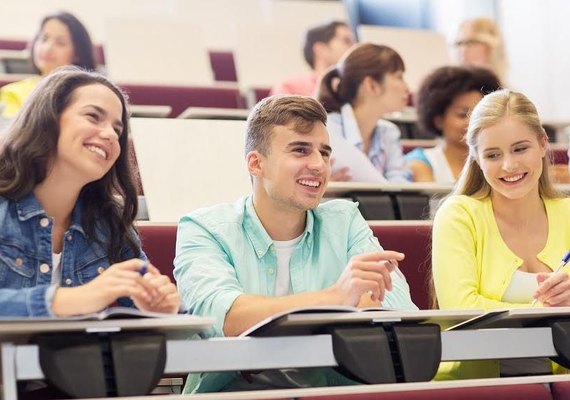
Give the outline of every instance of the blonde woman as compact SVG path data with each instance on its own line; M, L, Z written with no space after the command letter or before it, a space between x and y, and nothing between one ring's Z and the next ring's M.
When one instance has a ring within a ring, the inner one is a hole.
M446 199L436 214L434 222L432 263L435 291L441 309L481 309L488 310L530 306L535 298L542 307L570 306L570 281L567 269L553 273L562 258L570 247L570 232L567 222L570 217L570 199L564 198L553 187L549 179L549 160L547 136L542 127L535 106L522 94L504 89L486 95L473 110L466 135L469 151L468 159L452 195ZM454 377L478 377L499 375L512 375L546 373L552 371L548 360L536 360L513 362L455 363L447 373Z
M485 17L479 17L464 21L459 27L455 43L457 54L458 62L463 65L471 65L488 68L497 74L504 84L506 73L508 68L508 64L503 39L499 28L493 19Z

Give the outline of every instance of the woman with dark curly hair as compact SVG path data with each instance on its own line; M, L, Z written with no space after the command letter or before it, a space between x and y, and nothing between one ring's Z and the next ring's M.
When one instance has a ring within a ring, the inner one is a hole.
M407 167L412 171L414 182L420 182L454 183L459 175L462 169L468 154L468 147L464 137L469 120L469 114L473 108L485 94L496 90L501 86L498 78L491 70L477 67L446 66L437 69L425 78L418 92L417 101L417 108L419 129L428 134L441 137L441 142L432 149L417 148L406 155Z
M97 312L117 302L124 306L135 306L141 310L174 313L178 311L180 299L175 285L146 260L133 224L137 211L137 199L127 157L129 122L126 100L119 88L100 74L84 71L76 67L67 67L52 73L40 82L8 129L6 138L0 150L0 293L0 316L69 316Z

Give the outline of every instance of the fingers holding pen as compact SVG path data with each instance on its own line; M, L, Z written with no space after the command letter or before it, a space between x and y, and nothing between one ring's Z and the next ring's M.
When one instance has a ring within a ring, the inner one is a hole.
M570 278L566 272L558 272L554 273L543 273L537 274L537 280L539 285L533 296L537 299L545 306L566 306L570 305Z
M359 302L363 293L370 292L372 300L377 301L383 301L386 291L392 291L392 284L391 273L397 266L397 262L405 257L402 253L391 251L379 251L359 255L352 258L347 265L343 273L335 285L341 296L343 304L357 305Z
M135 302L139 308L150 311L163 312L167 312L172 313L177 312L180 306L180 297L176 285L172 282L168 276L161 274L159 270L151 264L148 264L148 268L142 279L153 288L153 296L149 301L141 302Z

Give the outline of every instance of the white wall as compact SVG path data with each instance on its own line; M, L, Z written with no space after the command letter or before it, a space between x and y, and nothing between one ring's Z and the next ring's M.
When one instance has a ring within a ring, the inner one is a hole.
M543 119L549 121L570 121L570 49L567 42L570 37L570 2L563 0L500 0L499 5L499 13L504 36L507 46L510 63L508 79L512 86L526 94L535 102Z

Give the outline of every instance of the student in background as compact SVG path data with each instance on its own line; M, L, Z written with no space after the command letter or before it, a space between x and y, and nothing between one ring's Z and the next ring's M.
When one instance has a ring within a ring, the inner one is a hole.
M353 201L333 200L320 204L330 175L330 147L326 126L326 112L316 100L303 96L273 96L262 100L252 111L247 121L246 162L253 186L253 194L242 198L233 204L225 204L195 211L179 220L174 273L185 304L195 315L216 317L218 323L206 336L236 336L271 315L299 307L324 305L381 306L397 309L417 309L411 300L407 283L396 262L405 256L401 253L383 250ZM274 387L316 386L355 383L329 369L270 371L252 375L249 384L241 375L234 373L189 375L185 391L206 391L259 389Z
M479 17L464 21L459 27L455 43L458 62L463 65L470 65L488 68L492 70L500 79L504 86L508 66L507 57L502 36L500 30L495 21L490 18L484 17Z
M309 75L290 78L274 86L271 90L270 94L294 94L310 96L315 96L318 83L318 81L330 66L335 64L345 52L356 42L353 33L345 22L337 21L333 21L328 23L311 28L306 32L303 54L312 71Z
M331 136L341 137L364 153L380 173L390 182L410 182L411 172L406 168L400 140L401 133L396 125L381 118L389 113L402 110L408 102L409 90L403 76L405 69L404 62L398 53L389 47L369 43L357 44L347 52L335 67L331 67L321 80L318 98L329 114L328 131ZM347 166L334 172L332 180L351 180L350 171Z
M542 307L570 306L570 280L567 267L559 272L553 273L570 246L570 230L567 222L570 218L570 199L564 197L553 188L549 178L548 140L534 105L523 94L503 89L487 95L476 105L471 115L466 137L469 148L469 155L464 169L451 196L438 208L433 225L432 262L434 284L439 307L443 309L478 309L489 310L519 307L530 307L533 300L537 299ZM453 377L486 377L499 375L499 362L454 363L441 373ZM551 366L547 360L531 360L527 362L501 362L500 369L501 375L510 375L551 372Z
M45 77L58 67L66 65L75 65L88 70L95 70L95 64L93 46L89 35L83 24L72 14L65 12L59 12L45 16L41 22L40 27L31 44L31 62L39 75L9 84L0 88L0 102L4 106L2 116L6 118L11 118L18 112L25 100L37 85L41 77Z
M455 182L463 167L468 154L468 146L464 138L467 128L471 111L484 95L500 88L499 78L491 71L486 68L454 66L445 66L437 69L424 79L417 94L416 106L418 118L418 126L423 132L443 139L434 147L426 149L418 147L406 155L407 166L413 172L413 182L435 182L445 184L450 184Z
M127 159L129 122L126 101L120 89L99 74L82 71L73 66L52 73L40 82L10 126L0 152L0 264L3 272L0 276L0 316L68 316L98 312L115 303L125 306L135 306L141 310L174 313L179 309L180 299L174 284L150 264L144 271L146 257L142 251L133 223L137 210L137 199Z

